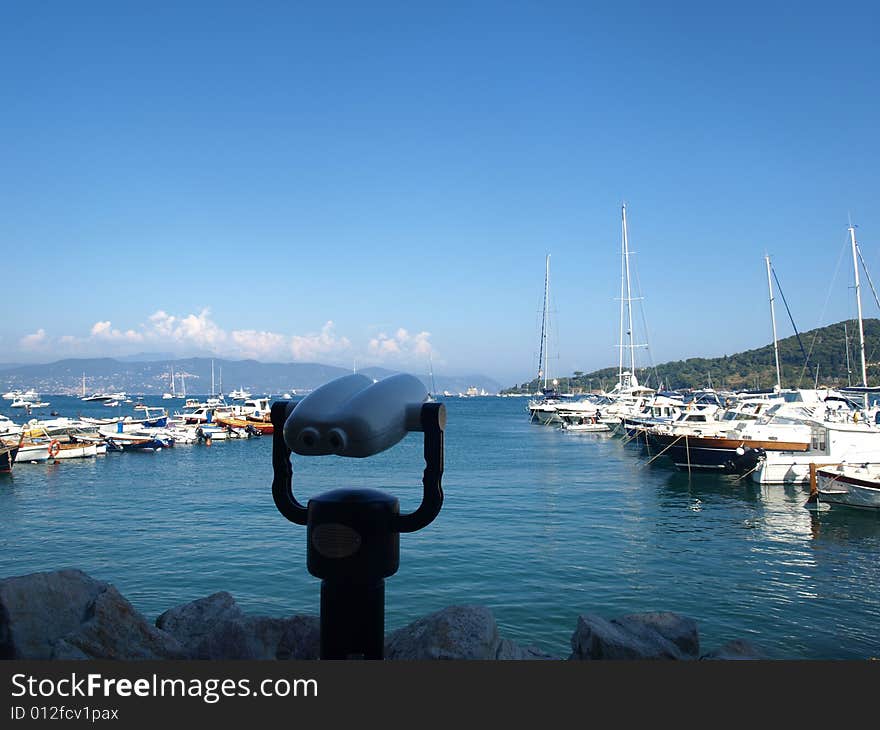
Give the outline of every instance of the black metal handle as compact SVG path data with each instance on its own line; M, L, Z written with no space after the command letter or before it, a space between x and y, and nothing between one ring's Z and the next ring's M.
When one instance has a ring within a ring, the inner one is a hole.
M290 460L291 450L287 447L284 437L284 425L295 404L287 400L274 402L271 408L271 419L273 426L273 448L272 459L274 475L272 485L273 498L277 508L285 518L297 524L307 525L307 508L300 504L293 495L292 486L292 466Z
M431 523L437 516L443 504L442 477L444 466L444 432L446 420L446 412L445 405L441 403L424 403L421 409L420 416L422 429L424 433L424 455L426 466L423 476L423 496L421 504L414 512L404 515L398 515L393 524L395 531L403 533L416 531Z

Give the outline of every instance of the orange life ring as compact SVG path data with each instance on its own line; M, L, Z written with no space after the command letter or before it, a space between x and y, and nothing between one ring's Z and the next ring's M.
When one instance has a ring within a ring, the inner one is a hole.
M55 458L60 451L60 442L54 438L50 443L48 447L48 453L51 458Z

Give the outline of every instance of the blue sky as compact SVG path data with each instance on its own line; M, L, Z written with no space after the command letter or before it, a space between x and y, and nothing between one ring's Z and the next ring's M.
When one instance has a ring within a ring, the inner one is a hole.
M0 362L155 351L386 366L426 373L429 353L436 373L482 372L508 384L535 374L545 254L552 254L554 368L560 375L616 363L621 202L625 202L654 363L694 355L713 356L767 344L771 337L763 256L769 252L800 331L855 315L851 260L842 255L850 215L870 270L880 267L878 196L878 15L876 5L648 4L537 2L473 3L182 3L6 2L0 10L0 259L6 315L0 325ZM792 332L781 306L776 313L781 337ZM879 316L866 290L865 316Z

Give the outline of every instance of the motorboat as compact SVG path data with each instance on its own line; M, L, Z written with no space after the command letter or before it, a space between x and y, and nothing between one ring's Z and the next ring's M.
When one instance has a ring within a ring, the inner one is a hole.
M768 452L762 455L752 476L753 481L763 484L810 484L811 465L842 463L865 463L880 462L880 427L875 421L865 418L859 410L838 409L828 411L813 418L806 418L802 421L810 430L810 444L808 449L798 453Z
M819 502L868 509L880 509L880 463L873 462L858 464L844 464L828 465L815 469L816 494Z
M104 437L109 449L115 451L142 451L155 452L174 446L174 441L170 437L164 436L156 430L145 430L123 433L102 430L98 432Z
M0 436L18 435L21 431L21 427L16 424L6 416L0 413Z
M79 399L84 402L103 401L109 401L116 400L114 395L103 393L95 393L88 396L83 396Z
M560 415L561 422L560 429L573 432L609 432L612 428L595 415L590 415L571 413L567 413Z
M271 412L269 398L259 398L257 399L246 399L242 405L235 408L234 411L235 415L254 421L268 421L271 416Z

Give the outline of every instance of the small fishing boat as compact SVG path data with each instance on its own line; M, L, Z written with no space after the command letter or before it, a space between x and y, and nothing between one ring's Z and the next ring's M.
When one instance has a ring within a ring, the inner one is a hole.
M838 464L815 469L815 492L819 502L865 509L880 509L880 463L865 463L861 464Z
M40 423L36 423L30 428L22 432L21 442L19 452L16 458L16 462L39 462L92 457L105 452L103 440L72 428L68 428L65 432L51 432Z
M229 427L239 429L250 430L251 435L258 434L263 434L270 435L274 433L274 427L271 421L259 421L246 418L227 416L216 418L216 424L219 426Z
M144 431L140 432L124 433L103 434L109 449L115 451L134 451L157 452L174 445L174 441L169 438L163 438L155 433Z
M259 432L245 428L238 428L227 425L215 425L203 424L196 429L196 433L200 441L208 442L216 440L222 440L245 439L249 438L253 435L259 435Z

